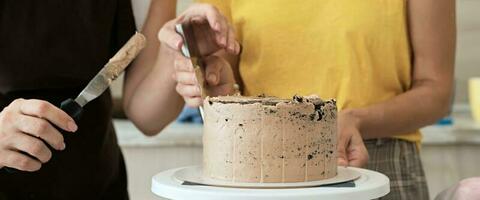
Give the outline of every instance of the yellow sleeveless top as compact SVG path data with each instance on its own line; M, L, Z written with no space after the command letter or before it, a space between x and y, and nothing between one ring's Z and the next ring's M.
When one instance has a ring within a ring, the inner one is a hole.
M304 95L316 94L323 98L333 98L337 99L339 109L364 107L388 100L410 89L412 68L408 33L406 0L304 0L300 1L284 0L200 0L200 2L210 3L216 6L231 22L243 47L239 67L244 86L245 95L254 95L263 94L288 98L295 94ZM421 134L417 131L410 133L397 133L396 137L419 143Z

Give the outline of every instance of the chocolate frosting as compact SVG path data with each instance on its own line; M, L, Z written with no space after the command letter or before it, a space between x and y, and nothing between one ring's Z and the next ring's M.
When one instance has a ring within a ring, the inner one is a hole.
M295 96L291 99L281 99L273 97L265 97L224 96L220 97L206 97L204 104L205 119L204 124L204 152L203 171L204 175L211 178L236 182L276 182L299 182L319 180L334 177L336 173L336 104L335 100L324 101L316 96Z

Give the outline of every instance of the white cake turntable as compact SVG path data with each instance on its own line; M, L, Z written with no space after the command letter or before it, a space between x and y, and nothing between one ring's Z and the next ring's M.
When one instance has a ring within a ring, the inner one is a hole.
M203 177L200 166L190 166L165 171L153 176L151 189L154 194L164 198L181 200L185 199L206 200L226 199L233 200L261 200L314 199L337 199L341 200L354 199L375 199L386 195L389 191L389 179L381 173L365 169L350 167L338 167L338 172L336 177L319 181L291 183L237 183L233 182L216 180Z

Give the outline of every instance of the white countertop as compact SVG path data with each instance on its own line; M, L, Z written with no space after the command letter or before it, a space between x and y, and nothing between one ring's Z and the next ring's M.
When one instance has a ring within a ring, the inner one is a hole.
M125 147L138 147L171 146L202 146L202 138L203 124L195 124L173 123L168 126L160 133L154 136L149 137L144 135L141 131L137 129L131 121L122 119L114 119L114 126L116 130L119 144Z
M470 110L468 105L458 105L454 106L453 119L453 125L448 125L444 126L440 125L434 125L425 127L421 129L422 134L423 138L422 144L459 144L457 143L466 144L480 144L480 123L476 122L472 119Z
M146 147L169 146L202 146L202 124L187 124L173 123L166 128L158 135L150 137L144 135L128 120L114 119L114 125L117 133L119 144L124 147ZM474 122L470 115L468 106L462 105L454 106L453 118L454 124L445 126L435 125L425 127L421 129L423 136L422 144L427 145L452 144L480 144L480 123Z

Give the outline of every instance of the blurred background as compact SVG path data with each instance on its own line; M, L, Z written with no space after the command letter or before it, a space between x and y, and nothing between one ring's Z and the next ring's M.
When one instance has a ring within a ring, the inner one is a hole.
M480 176L480 134L480 123L473 120L471 113L471 105L480 106L480 102L473 103L469 101L469 80L474 77L480 77L480 11L480 0L457 0L457 28L458 32L455 76L456 80L455 95L451 116L434 125L423 128L422 133L424 137L421 153L428 182L430 195L432 199L438 192L464 178L475 176ZM202 127L198 124L186 124L174 123L157 136L150 138L143 136L128 120L122 119L121 103L122 79L114 83L112 89L116 103L115 116L119 118L115 122L119 142L122 147L126 159L129 176L129 189L132 200L159 199L150 192L150 182L153 175L161 171L177 167L198 164L202 162L201 135ZM149 4L149 0L132 0L137 27L141 29ZM178 0L177 13L183 10L193 1L189 0Z

